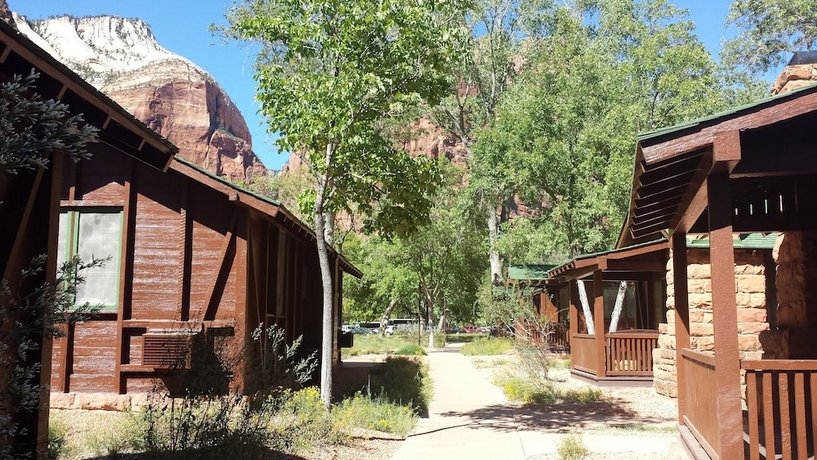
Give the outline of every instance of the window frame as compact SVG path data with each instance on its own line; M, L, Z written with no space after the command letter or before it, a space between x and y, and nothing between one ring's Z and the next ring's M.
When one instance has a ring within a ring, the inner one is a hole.
M122 206L71 206L60 208L60 215L64 214L67 216L66 229L66 246L63 254L65 262L69 260L78 253L79 247L79 218L83 213L88 214L119 214L119 234L117 242L116 257L116 292L115 296L116 300L114 304L92 304L92 307L99 307L94 313L117 313L120 309L122 284L121 282L122 272L122 263L123 236L122 231L124 227L124 211ZM76 302L76 295L75 293L74 304L74 308L81 307Z

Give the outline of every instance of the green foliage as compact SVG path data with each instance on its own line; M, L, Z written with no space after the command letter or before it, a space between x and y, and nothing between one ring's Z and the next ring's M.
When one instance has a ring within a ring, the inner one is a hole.
M432 396L432 386L427 367L419 358L405 357L389 357L382 366L378 368L377 373L372 375L370 387L368 393L376 395L382 400L410 407L418 413L426 413Z
M353 347L342 349L343 357L371 354L393 354L399 349L413 344L417 344L418 339L416 335L412 336L397 334L390 336L381 336L378 334L366 334L364 335L355 335Z
M402 346L393 353L396 355L423 356L427 354L422 346L413 343Z
M416 414L408 407L394 403L379 397L372 397L357 393L353 397L340 402L332 412L332 417L336 424L345 427L350 426L396 434L400 436L406 436L416 424L417 418Z
M739 31L738 36L726 42L722 54L724 62L727 66L734 68L744 68L753 73L765 72L783 63L787 53L798 51L813 51L817 41L817 6L813 0L733 0L728 18L728 25L735 26Z
M521 376L511 372L498 373L494 378L494 383L502 389L508 399L531 405L547 405L567 403L584 404L591 404L606 400L603 394L599 389L588 387L564 390L539 380Z
M449 90L445 66L453 52L452 44L461 32L460 28L444 26L459 9L455 1L423 3L402 0L392 0L380 2L328 0L305 3L293 0L248 0L231 8L227 16L229 26L223 31L237 39L259 42L263 47L257 62L258 98L270 129L279 133L278 143L281 150L298 153L316 179L314 212L354 210L366 216L365 224L368 229L400 234L409 233L431 204L424 198L437 182L433 165L423 159L412 159L394 147L378 127L383 121L425 101L434 103Z
M91 157L86 148L87 143L95 141L97 129L84 123L82 115L69 116L68 106L56 100L45 99L35 92L35 84L39 74L33 71L27 76L15 75L11 80L0 84L0 172L4 172L14 174L22 170L33 170L39 167L48 167L48 154L58 151L75 161Z
M568 435L561 440L558 446L557 452L560 460L581 460L588 457L590 453L584 445L580 435Z
M67 458L71 452L67 441L67 437L69 430L67 423L60 418L49 416L48 437L48 449L47 458L52 459Z
M309 191L314 190L314 178L306 168L297 167L280 174L272 175L262 175L254 176L246 183L240 185L256 193L273 199L282 204L298 218L307 224L311 224L313 216L308 206Z
M508 353L513 347L513 343L511 339L505 338L480 338L464 345L463 346L460 351L464 355L468 356L493 355L500 355Z
M120 454L142 448L142 441L141 434L143 429L142 420L135 414L124 414L120 417L113 418L104 424L100 424L93 429L85 432L81 448L85 453L89 453L95 456L110 456L115 457Z
M472 321L476 295L484 269L487 265L487 253L483 235L478 229L468 196L456 190L462 179L462 171L450 166L445 168L446 185L435 197L435 203L429 214L430 222L418 226L412 235L390 239L374 237L366 239L350 237L345 245L346 256L364 272L363 280L352 280L346 285L348 318L359 320L379 319L386 307L393 300L400 300L391 316L416 315L419 301L425 306L422 313L425 317L431 309L433 323L435 314L445 313L456 322Z

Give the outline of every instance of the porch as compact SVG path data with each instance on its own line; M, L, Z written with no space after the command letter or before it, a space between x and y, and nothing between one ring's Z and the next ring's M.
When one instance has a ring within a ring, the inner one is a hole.
M560 317L560 325L568 330L572 376L601 386L650 386L653 378L653 351L658 345L658 324L664 316L665 276L668 244L664 239L617 250L580 256L564 265L551 269L548 289L560 311L567 313Z
M677 366L678 418L682 438L696 458L802 459L814 457L817 429L817 316L815 312L817 261L817 190L817 157L812 153L817 142L817 87L812 86L731 112L639 137L633 191L628 217L618 243L622 247L661 235L671 235L674 314L670 322ZM750 320L738 306L747 301L736 294L744 280L735 263L735 234L782 232L775 248L772 285L777 298L754 307L761 311L765 330L746 330ZM687 235L708 235L711 276L711 345L704 351L691 342L690 306L698 303L689 283ZM758 343L750 352L744 346L750 338Z

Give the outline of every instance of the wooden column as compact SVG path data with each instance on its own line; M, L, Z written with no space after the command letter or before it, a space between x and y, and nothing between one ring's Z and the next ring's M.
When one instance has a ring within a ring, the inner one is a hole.
M594 299L592 315L595 331L595 338L597 361L597 377L602 378L606 377L606 341L604 311L604 296L603 275L602 270L598 269L593 272Z
M712 173L707 180L709 203L709 224L710 256L712 287L715 373L717 385L718 440L720 457L726 459L743 458L743 448L740 375L740 360L738 338L735 279L731 197L728 172Z
M684 360L682 356L682 350L690 347L690 335L689 318L687 262L686 233L676 231L672 236L672 260L674 299L675 306L674 313L675 343L676 376L678 403L678 419L680 424L684 424L684 418L686 414L687 396L683 386L685 382L685 375Z
M130 299L131 301L132 263L133 241L135 237L135 211L136 207L134 190L132 185L135 175L135 164L133 159L128 159L128 176L124 182L123 195L123 211L121 237L119 293L117 315L117 335L115 353L116 359L114 373L114 393L123 394L127 393L126 383L122 378L121 366L125 360L124 352L126 348L124 341L130 339L124 335L123 320L131 318ZM66 344L65 351L69 349Z
M576 283L568 281L569 309L569 334L568 336L570 345L575 344L574 337L578 332L578 326L579 322L578 317L578 293ZM573 366L573 361L571 357L571 369Z

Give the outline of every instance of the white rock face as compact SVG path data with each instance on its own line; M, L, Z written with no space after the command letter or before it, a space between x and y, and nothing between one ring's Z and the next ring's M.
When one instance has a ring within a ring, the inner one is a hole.
M64 16L32 21L13 13L19 31L160 134L166 137L180 148L181 156L217 174L237 180L249 180L254 176L266 174L266 170L252 150L252 140L244 118L227 94L209 74L190 61L166 49L158 43L149 26L143 20L111 16L79 17Z
M189 61L161 46L156 40L149 26L141 20L109 16L102 16L79 18L64 16L40 20L30 21L16 13L12 13L20 31L29 38L95 86L100 87L113 76L138 69L147 65L170 59L183 60L201 72L207 74Z

